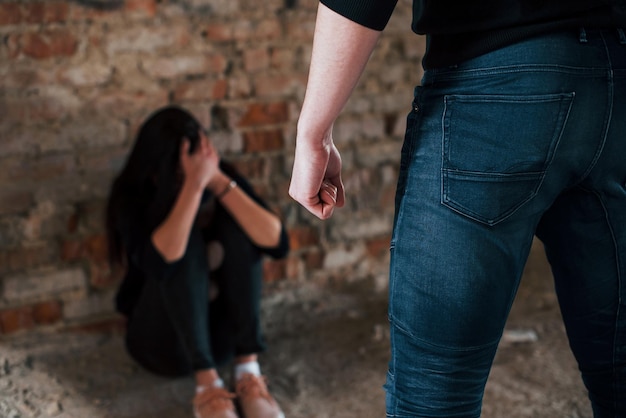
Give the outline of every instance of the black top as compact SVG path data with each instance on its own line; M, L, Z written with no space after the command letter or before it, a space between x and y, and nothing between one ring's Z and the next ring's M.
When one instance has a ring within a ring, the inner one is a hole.
M152 232L140 227L142 220L137 218L136 227L120 231L127 256L127 271L116 296L116 309L124 315L129 316L138 300L145 280L168 280L176 275L178 265L183 261L184 257L174 262L168 263L157 250L153 244L151 238ZM262 206L267 209L267 205L254 191L250 184L228 163L221 161L220 166L223 172L236 181L239 187L254 200ZM272 248L255 246L259 257L266 254L274 258L283 258L289 250L289 241L284 224L281 230L280 240L277 246ZM201 232L208 232L213 222L219 222L225 216L230 216L217 199L214 199L215 204L212 221L207 225L203 227ZM205 203L211 200L211 193L206 190L201 201ZM188 246L187 252L206 254L206 251L191 251ZM205 265L207 263L194 263L195 267ZM195 223L192 229L201 228ZM197 272L199 274L206 274L205 270ZM193 245L191 239L188 245Z
M457 64L465 60L533 36L558 30L578 28L626 28L626 0L495 0L469 1L447 0L414 0L412 29L415 33L427 35L427 49L423 61L424 68L435 68ZM383 30L387 23L398 0L320 0L324 5L355 22L375 30Z

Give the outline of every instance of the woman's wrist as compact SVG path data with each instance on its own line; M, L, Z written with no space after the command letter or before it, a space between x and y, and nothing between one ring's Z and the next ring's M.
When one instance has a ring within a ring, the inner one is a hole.
M204 187L201 182L197 181L192 178L185 178L183 182L182 189L183 190L189 193L200 194L200 195L204 192Z
M230 181L224 189L218 194L216 196L217 199L221 199L227 195L230 191L237 187L237 183L236 181L231 179Z
M214 179L207 186L207 188L213 195L218 196L227 189L232 179L228 176L220 171L220 173L216 175Z

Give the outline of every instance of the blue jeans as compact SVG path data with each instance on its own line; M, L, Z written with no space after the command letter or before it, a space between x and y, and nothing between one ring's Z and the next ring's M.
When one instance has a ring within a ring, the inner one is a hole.
M391 251L389 311L392 352L386 384L387 417L479 417L486 380L535 234L543 241L552 270L570 345L577 361L596 417L626 417L626 41L621 30L575 31L540 36L495 51L450 68L428 70L416 91L402 152Z

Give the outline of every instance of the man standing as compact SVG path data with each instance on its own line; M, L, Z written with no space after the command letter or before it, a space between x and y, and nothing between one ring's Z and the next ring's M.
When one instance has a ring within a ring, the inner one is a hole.
M626 0L492 0L472 2L414 0L412 30L427 37L423 83L416 87L400 161L391 252L389 303L392 351L386 385L387 417L479 417L485 383L535 234L543 241L551 266L570 345L577 360L596 418L626 417L626 162ZM333 142L332 127L360 77L370 55L396 4L393 0L322 0L318 12L308 86L299 121L290 195L314 215L326 220L344 201L340 155Z

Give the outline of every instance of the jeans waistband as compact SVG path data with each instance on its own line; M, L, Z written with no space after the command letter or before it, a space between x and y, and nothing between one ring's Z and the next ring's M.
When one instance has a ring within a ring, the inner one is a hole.
M554 68L561 68L570 71L576 71L600 73L609 69L620 71L626 71L626 34L623 28L603 29L595 29L581 28L573 30L566 30L532 37L473 58L453 66L426 70L422 81L424 85L450 78L465 77L475 75L485 75L491 70L506 68L510 71L530 71Z

